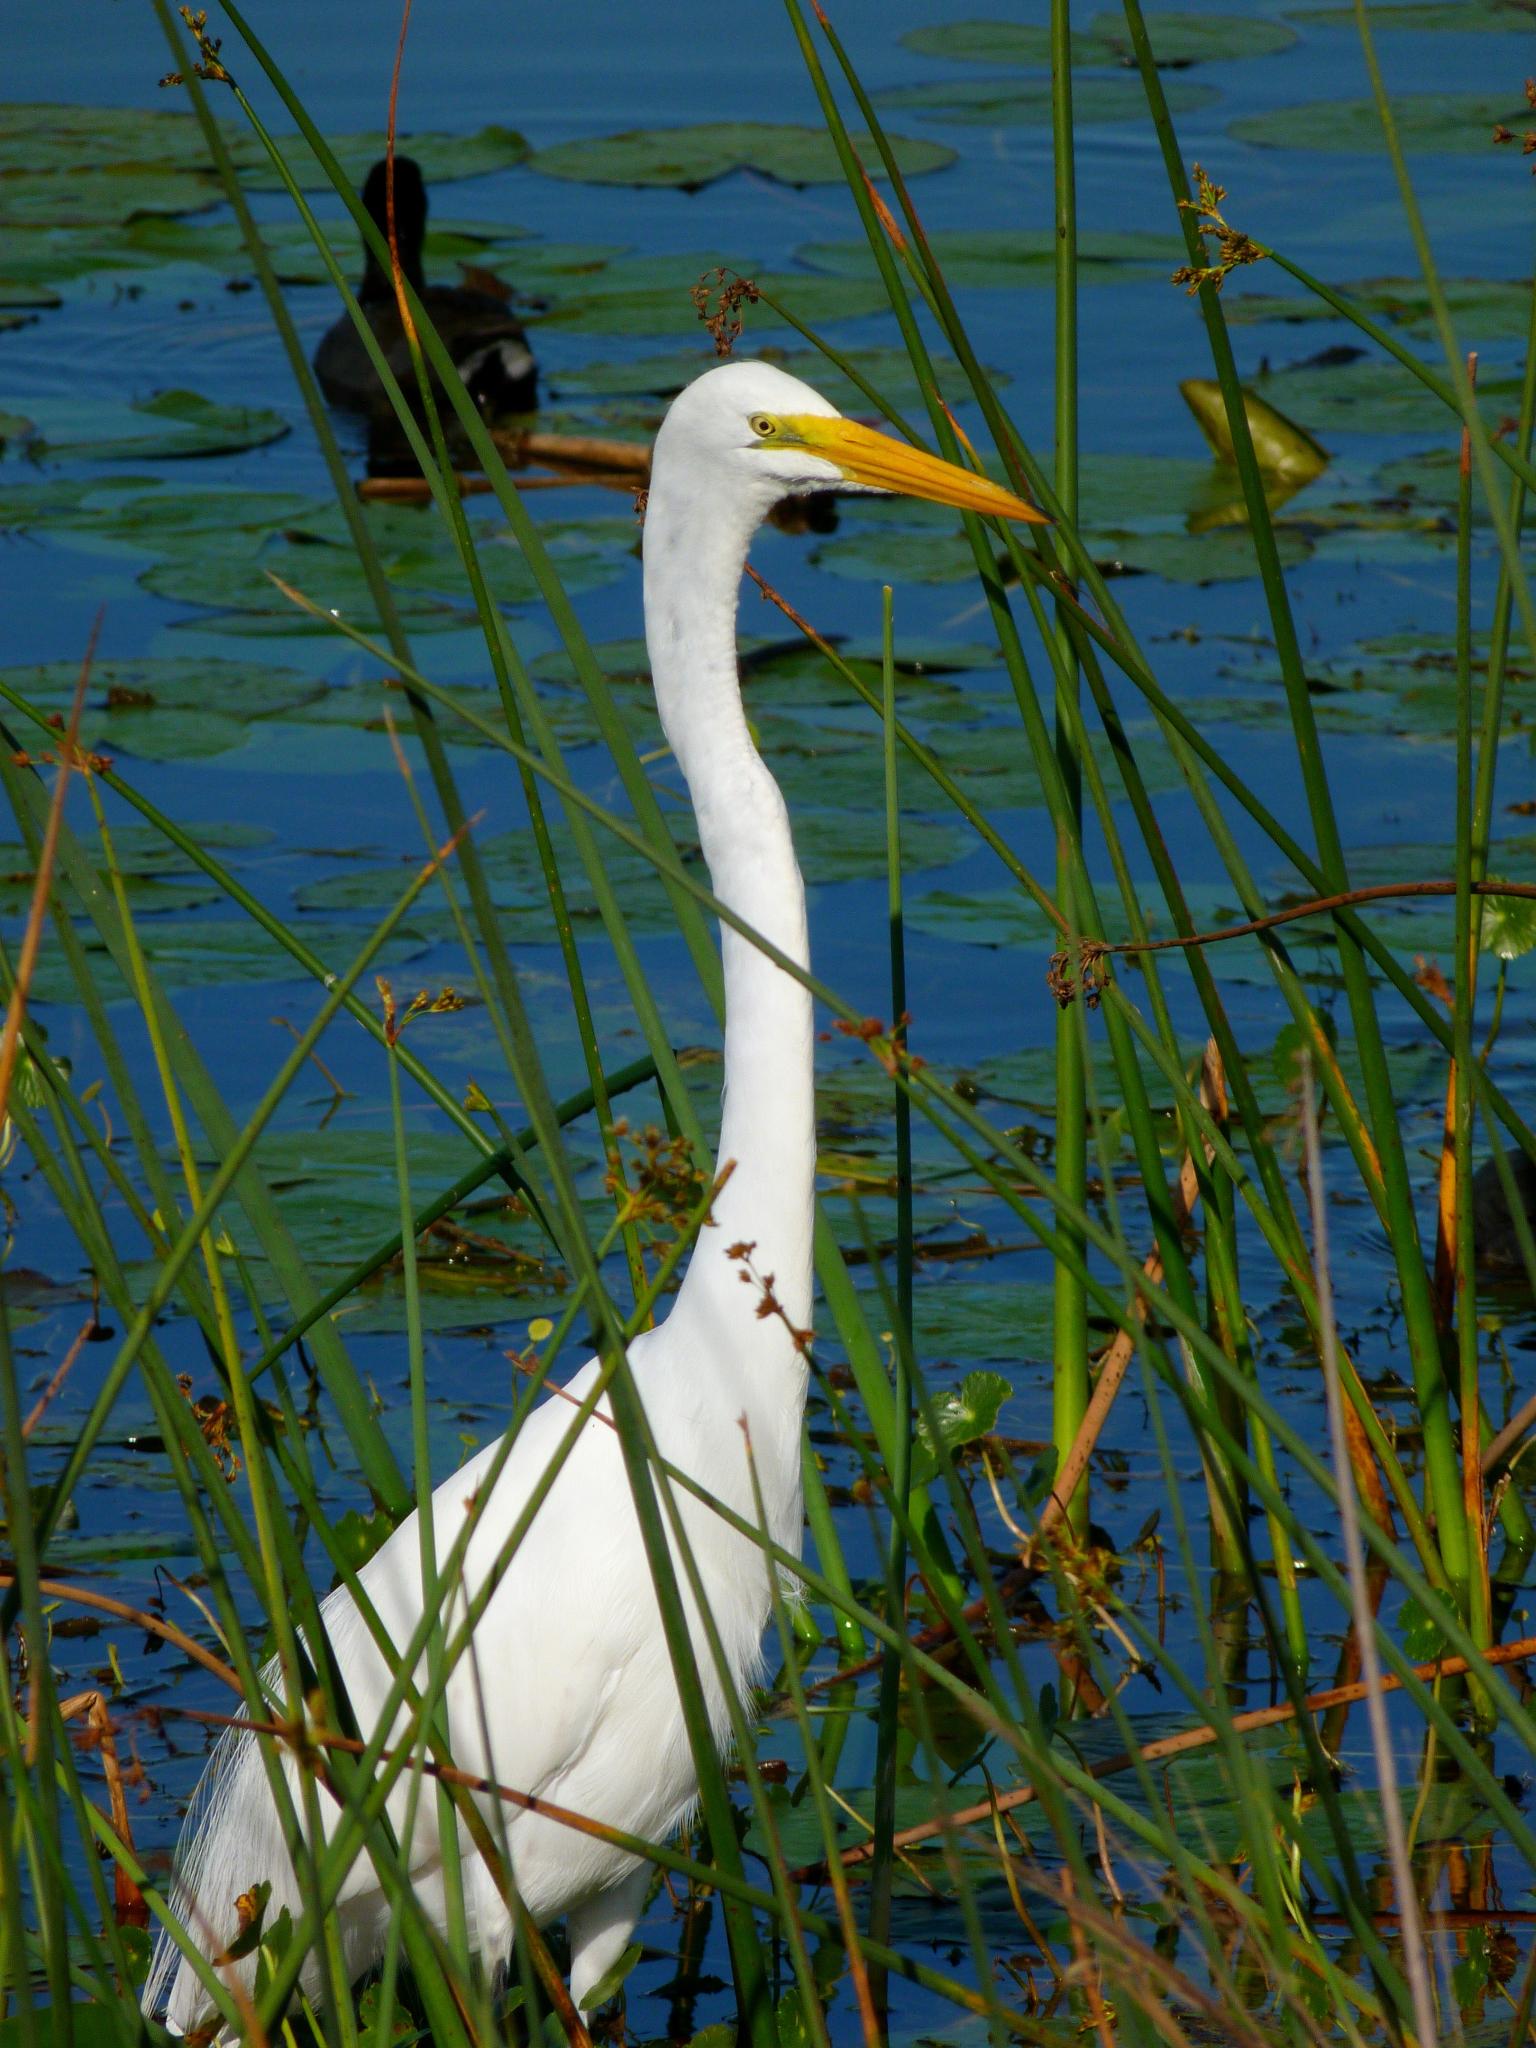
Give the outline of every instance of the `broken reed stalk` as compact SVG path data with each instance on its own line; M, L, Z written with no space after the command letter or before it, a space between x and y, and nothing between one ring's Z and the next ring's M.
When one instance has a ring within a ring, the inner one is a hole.
M1300 1712L1321 1713L1359 1703L1369 1697L1369 1683L1360 1680L1309 1693L1298 1706L1290 1700L1232 1715L1229 1725L1231 1734L1242 1735L1292 1722ZM1083 1766L1085 1775L1097 1781L1141 1765L1165 1762L1222 1741L1222 1732L1208 1722L1141 1745L1134 1754L1125 1750ZM979 1824L1037 1800L1037 1788L1031 1783L994 1793L991 1799L897 1832L892 1845L898 1851L932 1839L946 1831ZM1528 1637L1481 1652L1481 1662L1492 1667L1536 1660L1536 1637ZM1411 1666L1413 1678L1424 1683L1465 1675L1471 1668L1470 1659L1455 1656ZM869 1846L861 1842L844 1851L840 1859L846 1868L868 1860ZM1401 1689L1405 1681L1394 1673L1381 1673L1379 1691L1386 1693ZM815 1882L824 1866L813 1864L791 1873L798 1881Z
M1252 919L1208 931L1153 940L1113 942L1083 941L1079 946L1078 973L1089 981L1096 964L1106 958L1203 947L1263 932L1304 918L1372 902L1402 899L1454 897L1458 885L1454 879L1432 880L1410 883L1370 885L1313 898ZM1536 900L1536 883L1487 878L1471 883L1472 895Z
M491 438L503 458L513 470L535 464L555 470L556 475L518 478L517 487L522 491L583 484L626 489L646 485L650 472L650 446L602 437L492 430ZM379 476L359 480L356 495L365 501L411 504L432 502L432 484L423 476ZM472 471L455 471L452 476L460 497L490 493L495 487L489 478Z
M236 1673L175 1624L151 1613L72 1582L49 1578L39 1578L38 1589L45 1597L87 1607L133 1625L170 1643L221 1680L239 1695L243 1695L243 1687ZM9 1589L17 1583L14 1575L0 1571L0 1588Z
M87 1726L86 1744L100 1752L113 1826L131 1854L134 1846L122 1767L116 1744L116 1728L104 1693L94 1688L63 1700L57 1706L61 1724L84 1715ZM149 1908L124 1862L114 1858L114 1911L117 1925L147 1929L150 1924Z
M14 983L0 1036L0 1125L4 1124L29 990L38 954L49 896L66 792L71 773L81 764L78 736L80 715L104 616L104 606L96 613L74 692L66 728L58 752L58 776L49 807Z
M1054 1478L1051 1491L1033 1533L1030 1550L1046 1541L1067 1515L1134 1354L1136 1338L1129 1330L1119 1330L1102 1358L1090 1398L1067 1458ZM1193 1215L1200 1187L1192 1154L1185 1152L1174 1197L1175 1221L1181 1226ZM1143 1271L1151 1287L1161 1284L1164 1261L1156 1248L1143 1260ZM1204 1056L1205 1075L1209 1075L1212 1061L1219 1072L1220 1056L1214 1040L1208 1040ZM1133 1309L1138 1324L1144 1323L1147 1311L1145 1294L1137 1292ZM1213 1148L1206 1143L1207 1162L1213 1155ZM1208 1085L1203 1077L1202 1095Z

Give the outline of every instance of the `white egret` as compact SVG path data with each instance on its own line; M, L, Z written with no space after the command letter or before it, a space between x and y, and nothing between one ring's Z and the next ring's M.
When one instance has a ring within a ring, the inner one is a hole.
M808 386L762 363L736 362L705 373L674 402L658 434L644 532L645 628L661 721L688 785L714 892L793 963L808 963L804 894L783 797L749 736L739 688L734 616L750 535L781 497L836 489L904 493L1004 517L1040 521L1043 515L991 482L846 419ZM665 1321L629 1347L634 1379L662 1455L748 1518L754 1515L744 1418L774 1540L797 1553L802 1521L800 1458L807 1364L791 1332L811 1326L814 1134L812 1001L805 988L738 932L724 927L724 1097L719 1159L735 1163ZM667 1839L694 1806L698 1780L616 1432L596 1416L588 1422L474 1631L474 1653L450 1677L445 1716L457 1765L649 1840ZM177 1912L189 1935L216 1956L235 1933L235 1899L260 1880L272 1885L268 1916L302 1904L253 1737L233 1735L215 1753L180 1850ZM536 1925L566 1916L578 2005L621 1955L642 1908L650 1865L540 1815L509 1807L503 1814L516 1888ZM757 1674L770 1599L763 1553L695 1501L679 1495L687 1534L738 1696ZM462 1585L471 1592L484 1578L572 1416L568 1399L554 1397L526 1421L467 1548ZM344 1588L322 1607L333 1653L364 1736L374 1731L393 1675ZM423 1613L419 1531L412 1516L365 1566L359 1577L394 1641L405 1644ZM392 1908L366 1855L352 1865L335 1912L348 1969L358 1975L382 1955ZM462 1872L472 1944L491 1967L509 1956L513 1930L500 1893L465 1837ZM186 2031L209 2004L193 1970L163 1936L145 2003ZM441 1925L445 1900L435 1801L421 1799L409 1852L414 1892ZM433 1496L437 1556L448 1553L495 1445L444 1481ZM717 1743L728 1738L727 1697L692 1609L694 1651ZM767 1317L725 1250L746 1241L785 1314ZM599 1369L592 1361L566 1387L579 1399ZM397 1831L406 1820L403 1783L390 1806Z

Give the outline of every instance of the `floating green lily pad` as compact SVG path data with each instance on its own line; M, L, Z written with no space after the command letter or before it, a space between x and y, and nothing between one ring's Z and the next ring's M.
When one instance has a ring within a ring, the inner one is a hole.
M164 986L209 988L282 982L314 987L313 978L251 918L180 918L148 923L138 936L147 958ZM44 947L39 954L30 994L35 1002L71 1004L80 999L62 949ZM356 956L366 935L354 924L305 925L303 940L340 973ZM98 990L106 1001L132 1000L131 994L93 930L82 928L81 936ZM397 928L376 958L381 969L418 956L430 941L413 927Z
M558 385L563 395L645 393L668 399L717 361L712 345L701 331L698 346L626 360L606 359L559 374ZM744 348L739 342L734 354L736 360L762 360L808 382L840 409L867 412L871 403L864 393L815 350L764 345ZM847 357L871 385L893 403L911 402L916 395L916 380L905 348L876 346L849 349ZM963 389L963 373L955 360L941 352L933 356L935 371L945 392ZM1010 382L1005 372L989 370L994 387ZM796 294L808 280L797 276L792 288Z
M655 335L695 332L703 344L708 341L689 293L702 277L720 264L719 255L687 254L675 256L623 258L579 285L569 297L560 295L540 319L540 326L585 333ZM834 277L808 272L775 273L746 266L732 266L808 324L860 317L887 309L889 303L883 285L876 279ZM747 332L783 324L771 306L758 300L741 308ZM711 359L701 356L697 368L706 368Z
M96 272L145 269L155 261L131 245L131 227L67 227L19 223L6 226L0 256L8 289L17 294L38 294L59 287L75 287Z
M313 501L299 493L225 489L190 490L165 487L151 476L84 479L53 477L43 482L0 489L0 529L78 531L136 546L148 553L206 540L215 531L225 545L231 536L250 535L288 524L313 509Z
M191 856L152 824L115 822L109 825L113 852L121 873L140 879L197 875L200 871ZM180 829L201 848L218 853L250 851L270 844L275 836L270 828L239 820L207 819L180 825ZM11 683L11 672L0 671L0 678ZM0 849L0 860L11 856ZM205 662L204 668L220 666ZM21 858L20 847L12 850Z
M1384 464L1376 474L1376 487L1391 497L1443 517L1453 513L1459 499L1459 453L1455 447L1437 447ZM1475 482L1472 496L1474 522L1486 521L1486 506Z
M105 166L206 170L209 158L200 124L190 111L15 102L0 108L0 175L87 171ZM430 185L478 175L520 163L528 151L525 139L507 127L492 125L467 134L431 131L397 137L399 151L416 159ZM242 182L253 189L283 189L261 142L242 121L222 123L225 142L242 173ZM386 137L381 131L330 136L326 139L348 177L360 185L372 163L385 154ZM280 134L275 140L291 175L306 190L331 183L299 136Z
M51 399L38 408L39 431L33 451L41 460L164 460L236 453L274 441L291 431L282 415L265 408L227 404L184 389L171 389L126 408L96 399Z
M856 812L829 809L796 812L796 843L808 883L815 885L876 878L886 871L885 822L879 809ZM509 917L525 916L542 929L549 917L548 897L536 843L530 830L521 829L480 838L476 843L498 912ZM627 919L639 931L670 930L676 922L664 883L647 858L594 823L593 829L607 878ZM356 864L302 887L297 897L301 909L333 913L350 909L379 913L397 899L416 866L402 863L381 866ZM946 865L966 853L969 842L962 828L945 820L911 816L903 821L903 866L909 873ZM571 917L585 924L598 919L597 905L566 821L552 810L549 823ZM428 901L412 917L419 929L450 929ZM709 881L696 845L689 839L683 846L684 863L705 886ZM872 754L869 799L873 806L883 801L877 761Z
M1524 339L1530 324L1532 286L1529 280L1441 278L1452 323L1466 340L1480 344L1496 339ZM1433 332L1433 312L1426 287L1420 279L1377 278L1339 286L1343 295L1363 312L1379 320L1428 334ZM1333 308L1317 297L1303 293L1281 296L1231 287L1223 296L1229 322L1277 321L1293 323L1340 319Z
M1405 0L1405 4L1395 4L1395 0L1371 0L1368 17L1372 31L1530 32L1536 25L1536 10L1521 0L1443 0ZM1293 11L1292 18L1303 31L1317 26L1355 28L1358 20L1353 6L1332 5Z
M190 112L56 103L15 102L0 106L0 174L79 170L107 164L169 165L200 168L207 164L206 148L198 122Z
M112 226L145 215L194 214L217 206L224 197L222 185L211 175L188 169L127 162L84 169L0 172L0 230L21 226L74 228Z
M1451 438L1459 437L1459 417L1400 363L1379 354L1348 360L1307 361L1251 381L1248 391L1323 430L1374 433L1440 432ZM1503 412L1518 408L1520 378L1509 373L1485 372L1479 376L1478 397L1485 414L1494 424ZM1445 375L1443 362L1430 364L1441 376Z
M1206 61L1229 60L1269 54L1288 48L1296 41L1296 33L1278 21L1229 13L1172 12L1150 14L1146 27L1158 66L1182 67ZM972 19L911 29L900 40L922 55L989 64L1050 65L1052 31L1045 25L1005 20ZM1106 10L1072 31L1073 67L1134 63L1134 53L1123 15Z
M182 878L167 880L124 874L121 885L134 918L180 912L224 901L224 893L213 881ZM23 868L10 870L0 869L0 916L15 918L22 916L32 904L37 876ZM52 886L66 904L73 901L67 880L55 873ZM98 869L98 877L105 888L111 886L107 868Z
M498 911L504 916L527 916L541 922L549 918L549 902L536 843L528 828L477 837L477 850ZM414 855L411 862L380 866L357 864L303 886L296 897L301 909L332 913L343 910L379 912L395 901L420 863ZM665 930L672 915L669 899L653 865L630 847L594 824L605 873L627 917L643 930ZM586 923L597 919L598 911L572 836L563 818L551 811L550 831L572 918ZM706 879L696 846L688 846L683 857L702 881ZM426 898L416 922L433 919L436 910Z
M751 170L789 185L841 184L843 174L833 141L821 127L742 122L725 122L687 127L632 130L621 134L568 141L534 152L529 166L546 175L589 183L673 187L692 191L739 170ZM911 177L943 168L955 160L953 150L927 141L892 136L887 138L904 176ZM873 175L881 175L879 152L869 136L855 135L852 144Z
M918 113L957 124L992 126L1049 126L1052 118L1052 97L1049 83L1023 78L964 79L888 89L878 96L882 108ZM1083 127L1147 119L1146 101L1139 82L1128 77L1093 77L1075 81L1073 93L1074 121ZM1170 112L1181 115L1196 112L1218 98L1215 87L1174 79L1164 88Z
M1486 93L1394 93L1391 109L1401 143L1407 152L1484 153L1490 149L1493 128L1502 124L1518 131L1529 121L1530 108ZM1325 152L1379 153L1386 148L1374 99L1313 101L1239 117L1229 124L1229 133L1240 141L1263 147L1303 149Z
M1316 720L1326 729L1450 748L1454 741L1457 713L1456 655L1450 646L1413 636L1410 645L1371 640L1332 659L1316 657L1309 661L1307 672ZM1282 680L1271 659L1244 671L1227 671L1248 687L1240 698L1200 700L1198 711L1201 724L1289 725ZM1521 720L1519 701L1530 681L1516 666L1519 687L1506 695L1506 730L1513 730ZM1474 662L1486 662L1486 647L1478 647ZM1531 849L1522 847L1521 856L1528 861Z
M1520 958L1536 947L1536 903L1529 898L1510 897L1491 897L1483 903L1479 937L1482 949L1505 961Z
M257 535L217 556L191 548L157 564L140 578L143 587L175 602L205 607L227 614L220 631L261 634L306 634L327 631L327 622L288 599L272 578L292 587L323 612L373 632L378 624L364 568L346 539L339 514L331 506L279 541L262 546ZM474 617L467 580L456 552L430 509L371 508L368 520L401 615L420 630L461 626ZM590 589L623 573L636 536L632 521L618 518L546 523L540 530L568 591ZM539 591L532 572L508 531L477 520L473 529L480 567L493 601L510 606L534 601Z
M1096 562L1110 574L1148 573L1174 582L1200 584L1243 579L1258 573L1239 492L1230 471L1207 464L1162 457L1087 455L1082 461L1079 527ZM814 561L839 575L934 583L966 580L976 572L970 542L951 523L952 515L897 502L887 506L862 507L849 515L860 523L818 546ZM1276 536L1281 559L1288 564L1300 563L1313 551L1309 537L1297 527L1281 527Z
M121 751L142 759L169 761L207 758L243 745L253 722L289 714L324 689L323 683L294 671L209 658L166 657L93 664L81 718L81 737L85 746L112 754ZM42 708L67 710L80 672L78 663L58 662L37 667L0 670L3 681Z
M253 264L237 223L155 218L133 221L125 235L133 249L167 263L193 262L228 276L253 276ZM517 242L522 231L498 224L432 222L427 229L422 258L429 277L451 276L455 265L483 265L493 268L505 245ZM261 222L262 244L280 282L291 285L319 285L330 281L330 271L303 221ZM325 224L326 239L344 273L349 276L359 267L358 238L350 220Z
M928 241L949 285L963 287L1049 285L1053 281L1055 237L1047 229L1002 228L935 231ZM1170 236L1139 230L1085 231L1078 240L1079 282L1121 281L1128 275L1155 274L1186 260L1182 243ZM811 243L796 251L798 260L835 275L862 277L878 275L878 266L867 240Z
M398 153L415 158L429 187L508 168L523 162L529 154L526 139L519 133L502 125L490 125L467 134L432 131L397 136ZM385 155L387 137L381 130L325 138L347 179L360 188L371 166ZM330 188L333 181L299 136L289 135L276 138L286 167L303 190ZM249 148L242 152L241 183L252 190L283 190L283 182L265 155Z
M328 630L327 625L293 603L270 581L269 571L333 615L374 633L380 628L362 566L350 550L337 546L286 544L237 561L194 556L160 562L140 577L141 587L173 602L222 613L220 633L306 635ZM423 592L397 592L398 611L417 630L462 626L472 618L466 595L458 605Z
M49 286L17 280L10 277L0 276L0 308L11 309L42 310L56 308L63 303L61 295Z

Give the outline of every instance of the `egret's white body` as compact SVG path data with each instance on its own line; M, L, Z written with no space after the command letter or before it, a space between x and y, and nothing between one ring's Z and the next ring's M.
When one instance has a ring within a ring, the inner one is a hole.
M808 963L804 894L783 799L747 730L739 689L734 616L748 540L783 495L836 488L902 489L1016 517L1039 516L992 485L845 421L810 388L766 365L741 362L706 373L676 400L657 437L644 535L645 626L661 721L688 785L715 894L791 962ZM664 1323L629 1346L632 1374L662 1456L752 1522L756 1520L747 1438L773 1539L798 1553L801 1527L800 1450L807 1366L793 1333L811 1326L814 1135L812 1008L805 988L738 932L724 928L725 1088L719 1159L733 1165ZM449 1680L446 1714L456 1766L646 1839L665 1840L694 1804L698 1778L620 1447L604 1402L585 1426L474 1631L473 1646ZM303 1907L253 1737L234 1735L216 1750L182 1843L177 1914L210 1954L235 1934L234 1900L260 1880L273 1886L267 1917ZM535 1812L500 1807L517 1891L536 1925L566 1915L578 2004L623 1952L642 1905L650 1865ZM736 1695L756 1676L769 1606L769 1567L760 1548L680 1491L680 1511ZM486 1576L573 1417L569 1398L554 1395L524 1423L467 1548L461 1584L470 1595ZM321 1609L336 1663L364 1736L374 1732L394 1675L344 1588ZM358 1575L392 1640L407 1643L423 1614L420 1531L410 1517ZM392 1910L366 1854L354 1861L337 1903L337 1923L353 1975L381 1957ZM471 1943L492 1967L511 1953L511 1919L493 1880L460 1827ZM193 1971L163 1939L145 1998L180 2031L202 2018L209 2000ZM441 1926L445 1912L436 1802L420 1798L409 1845L414 1892ZM442 1483L432 1500L438 1558L450 1551L496 1445ZM728 1695L685 1591L695 1657L717 1745L728 1740ZM726 1250L745 1241L783 1312L767 1316ZM599 1369L592 1361L564 1389L579 1402ZM391 1797L391 1821L405 1834L405 1779Z

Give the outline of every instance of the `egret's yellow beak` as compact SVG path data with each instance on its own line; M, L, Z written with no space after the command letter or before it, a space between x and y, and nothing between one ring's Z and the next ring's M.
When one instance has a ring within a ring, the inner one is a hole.
M1051 524L1046 514L990 480L853 421L838 417L782 416L778 422L785 434L819 457L836 465L851 482L994 516L1039 524Z

